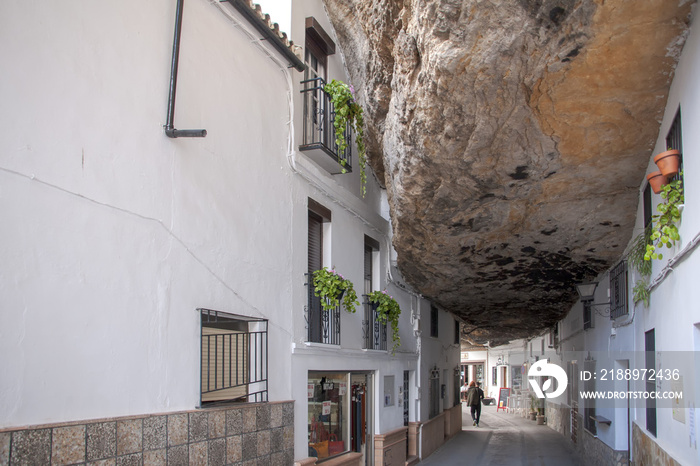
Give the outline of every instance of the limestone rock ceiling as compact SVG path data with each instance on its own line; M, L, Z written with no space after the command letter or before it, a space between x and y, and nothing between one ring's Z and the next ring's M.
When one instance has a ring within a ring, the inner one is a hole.
M664 0L324 0L361 103L365 107L366 137L371 165L388 190L398 266L405 280L440 306L465 318L469 341L496 344L542 331L564 315L576 298L573 284L593 277L620 257L632 235L640 186L657 134L673 72L688 30L694 1Z

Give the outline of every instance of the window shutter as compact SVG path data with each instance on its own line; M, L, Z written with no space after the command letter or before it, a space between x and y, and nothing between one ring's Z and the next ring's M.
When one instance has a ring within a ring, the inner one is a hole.
M309 212L308 221L308 272L311 273L322 268L322 242L323 220L320 216L312 212Z

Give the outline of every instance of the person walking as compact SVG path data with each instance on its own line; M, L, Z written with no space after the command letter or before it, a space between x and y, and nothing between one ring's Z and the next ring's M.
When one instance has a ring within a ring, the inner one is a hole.
M484 397L484 393L482 389L478 387L475 381L469 383L469 388L467 392L467 404L471 409L471 416L473 420L473 425L478 427L480 418L481 410L481 401Z

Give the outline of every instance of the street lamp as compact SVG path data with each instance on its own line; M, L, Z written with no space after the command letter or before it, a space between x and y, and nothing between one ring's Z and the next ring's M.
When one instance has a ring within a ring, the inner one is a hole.
M593 301L594 299L595 290L598 284L597 282L589 282L585 283L576 284L575 286L578 293L581 301Z
M612 303L610 301L603 303L593 303L595 291L598 284L598 282L588 282L584 283L576 284L575 286L580 298L580 302L587 303L591 306L600 306L609 305Z

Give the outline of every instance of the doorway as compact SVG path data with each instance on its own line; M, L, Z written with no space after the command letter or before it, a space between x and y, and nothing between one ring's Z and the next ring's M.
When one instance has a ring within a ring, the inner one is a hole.
M372 397L373 389L373 378L372 374L360 373L351 373L351 396L350 419L350 451L362 453L362 459L360 463L368 466L373 464L373 401Z

